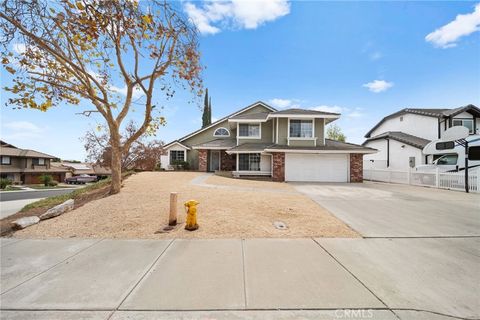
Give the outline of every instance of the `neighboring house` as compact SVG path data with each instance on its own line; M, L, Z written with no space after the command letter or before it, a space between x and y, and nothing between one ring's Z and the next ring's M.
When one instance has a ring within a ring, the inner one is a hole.
M86 174L89 175L94 175L100 177L106 177L111 176L111 171L109 168L103 167L97 164L91 163L85 163L73 162L64 161L60 162L51 162L52 167L62 168L68 170L66 177L67 178L74 176Z
M178 160L189 162L192 169L202 171L231 171L234 176L271 176L274 181L359 182L363 180L362 158L364 154L376 152L376 150L358 145L325 139L325 125L339 118L340 114L300 109L277 110L262 102L257 102L215 122L206 127L165 145L166 155L161 157L161 167L167 170L171 168L171 164Z
M21 149L0 140L0 162L1 160L0 170L1 178L11 179L14 184L37 184L41 183L40 176L44 174L48 174L52 176L55 181L63 181L68 170L64 168L51 167L51 161L57 157L36 151L25 149Z
M432 140L436 140L442 137L444 131L454 126L463 126L467 127L472 135L480 133L480 109L473 105L468 105L463 107L452 109L420 109L406 108L385 117L370 130L365 136L367 139L363 144L363 146L374 148L380 151L375 154L370 154L364 157L365 161L364 164L365 168L369 168L399 170L404 170L411 166L415 166L432 162L437 157L427 156L422 153L423 148Z

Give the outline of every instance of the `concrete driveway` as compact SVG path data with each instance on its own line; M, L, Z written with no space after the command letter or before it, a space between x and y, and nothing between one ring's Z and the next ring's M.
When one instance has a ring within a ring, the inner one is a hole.
M480 194L476 194L420 187L381 183L368 182L361 184L333 184L299 183L293 184L298 191L305 194L360 233L365 237L461 237L480 236Z

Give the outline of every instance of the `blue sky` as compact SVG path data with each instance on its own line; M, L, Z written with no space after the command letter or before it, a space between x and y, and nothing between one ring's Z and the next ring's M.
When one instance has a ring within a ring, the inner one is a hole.
M312 108L342 113L342 118L336 122L342 129L350 142L361 143L366 132L384 116L405 107L452 108L468 104L480 105L480 6L475 2L291 2L281 0L265 0L260 9L256 3L240 4L236 1L219 3L185 2L178 3L199 27L202 61L206 68L203 77L212 97L213 118L220 118L260 99L279 108L293 107ZM16 110L3 106L9 95L2 91L1 123L1 138L19 147L35 149L67 159L85 159L83 144L79 139L87 129L103 122L100 117L87 118L74 113L90 108L86 102L79 106L63 106L44 112L33 110ZM165 103L164 114L168 124L157 132L157 138L169 142L201 126L201 109L187 102L191 97L185 92L180 92L175 98ZM9 75L2 69L2 87L9 83ZM139 110L132 117L139 120Z

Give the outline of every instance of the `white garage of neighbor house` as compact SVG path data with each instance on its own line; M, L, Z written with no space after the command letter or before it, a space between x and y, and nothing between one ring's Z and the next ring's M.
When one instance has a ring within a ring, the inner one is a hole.
M255 176L269 176L275 181L349 182L361 182L363 178L363 155L375 153L375 149L354 144L325 139L325 125L339 118L340 114L304 109L290 109L278 111L263 102L257 102L192 133L170 143L165 146L166 153L161 159L161 166L166 170L174 169L172 165L176 160L187 161L191 169L202 171L227 171L238 177Z

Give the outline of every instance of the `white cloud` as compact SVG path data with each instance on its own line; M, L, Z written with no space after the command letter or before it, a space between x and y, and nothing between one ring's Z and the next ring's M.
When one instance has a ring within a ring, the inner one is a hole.
M317 111L321 111L333 113L338 113L344 115L349 118L359 118L364 116L364 113L362 112L362 108L357 107L355 108L351 108L343 107L336 105L331 106L325 105L315 106L317 107L308 108Z
M369 56L370 60L375 61L380 59L384 56L383 55L380 51L376 51L369 54Z
M287 15L290 11L290 3L286 0L230 0L228 1L211 1L207 2L201 7L189 2L185 3L184 9L191 20L197 27L202 34L215 34L226 28L235 28L254 29L267 22L273 21L280 17Z
M469 35L480 30L480 2L475 7L474 12L467 14L463 14L457 15L455 19L447 24L437 29L425 37L425 41L432 43L435 47L446 48L454 47L457 45L456 43L459 38Z
M38 126L28 121L13 121L2 124L3 130L2 134L4 140L13 142L18 141L22 141L35 138L38 138L39 135L44 133L47 129Z
M333 113L342 113L346 109L336 105L332 106L325 105L321 105L319 106L318 106L311 108L310 109L318 111L321 111Z
M43 129L32 123L27 121L13 121L8 123L4 124L4 127L14 131L27 131L33 133L39 133L43 131Z
M287 99L276 98L269 100L269 104L278 109L295 108L299 107L297 100Z
M125 96L127 95L127 88L126 84L125 86L121 88L116 86L111 85L110 87L111 91L113 91L122 95ZM144 94L144 92L137 86L133 88L132 98L133 100L137 99L143 96Z
M393 82L389 82L382 80L375 80L373 81L362 85L362 86L367 88L372 92L377 93L382 92L392 87L393 87L394 83Z

